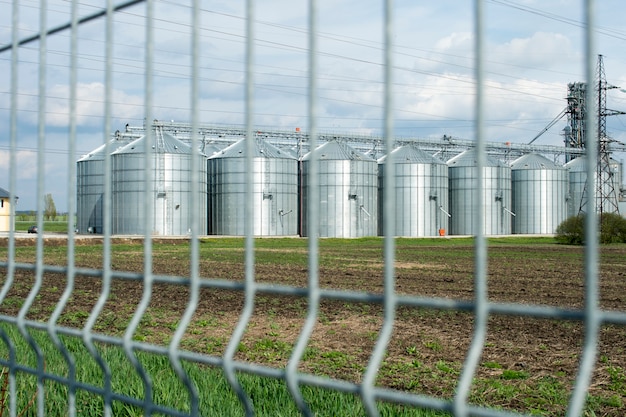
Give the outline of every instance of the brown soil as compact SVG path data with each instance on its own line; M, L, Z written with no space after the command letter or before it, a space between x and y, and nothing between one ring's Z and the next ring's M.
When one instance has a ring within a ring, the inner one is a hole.
M581 322L513 316L490 315L487 338L472 396L473 402L530 412L533 408L532 391L551 380L568 395L577 372L584 338L584 327ZM469 312L402 307L398 311L391 342L377 384L401 390L448 398L452 396L473 333L473 314ZM583 248L557 245L522 246L498 244L489 247L488 298L495 302L545 305L571 309L584 308ZM382 324L382 307L377 304L324 300L321 305L319 318L301 367L303 371L359 382ZM292 344L298 339L307 311L307 298L257 293L255 311L244 337L238 359L278 367L286 366ZM413 249L404 247L398 253L396 286L398 293L472 301L474 261L468 254L472 249L454 246L439 249L459 252L457 256L419 255L432 249L420 246ZM198 307L183 343L183 348L213 355L222 355L239 317L244 297L239 290L203 289ZM626 414L626 328L607 324L602 327L597 362L590 393L599 402L594 407L595 415L618 416ZM185 286L155 283L148 313L138 332L148 343L167 344L175 323L181 317L190 296ZM381 264L379 258L370 262L348 258L341 264L320 267L319 281L323 288L382 293ZM600 282L600 307L609 310L626 311L626 245L602 247ZM134 281L115 280L107 307L98 320L98 332L121 335L143 294L143 284ZM95 304L101 290L99 278L79 276L70 302L64 311L61 324L80 328ZM274 265L256 264L256 281L299 287L306 287L308 271L300 265ZM47 320L64 290L65 279L63 275L46 273L41 293L27 316L32 319ZM200 276L232 281L243 281L243 264L203 259L200 266ZM156 274L185 276L189 273L187 263L154 251L153 268ZM116 254L112 267L119 271L140 271L144 268L139 245L136 253ZM33 272L17 270L16 281L6 299L26 298L33 281ZM562 415L566 406L567 399L542 406L545 414ZM507 384L519 391L517 396L505 398L495 388ZM80 267L101 268L101 259L76 259ZM20 304L2 304L1 314L16 315Z

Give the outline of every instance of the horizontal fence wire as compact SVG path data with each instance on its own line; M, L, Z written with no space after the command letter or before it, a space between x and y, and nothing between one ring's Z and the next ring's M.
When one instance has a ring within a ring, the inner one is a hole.
M33 273L34 283L17 316L0 314L0 322L17 328L36 358L34 365L22 363L17 360L19 345L2 326L0 332L7 354L0 362L8 371L8 406L13 416L18 414L17 376L23 373L36 377L36 415L44 415L51 410L45 401L49 381L66 386L68 415L79 415L77 399L78 392L87 392L102 398L102 409L93 415L111 416L113 401L121 402L143 409L143 415L161 414L175 416L200 415L200 398L212 394L199 391L182 362L195 363L221 369L247 416L258 412L240 377L245 373L284 381L297 408L302 415L314 415L303 393L303 387L317 387L359 396L367 416L380 415L376 403L383 401L448 412L456 416L513 416L517 413L472 405L469 401L469 394L484 347L489 318L498 315L584 322L585 339L580 366L568 409L568 416L582 415L597 354L599 329L602 324L626 325L626 312L604 311L598 307L598 241L590 238L585 247L585 305L583 309L570 309L547 306L491 302L487 296L487 240L480 232L475 237L474 301L466 301L444 298L401 295L395 292L395 260L393 192L385 193L386 216L384 220L384 290L381 294L321 288L319 281L319 238L314 231L308 239L308 279L306 288L256 281L255 274L252 185L254 134L255 8L267 6L247 0L245 21L245 106L247 139L245 252L243 281L201 277L199 270L199 210L192 210L189 276L169 276L153 273L152 203L155 196L149 191L155 170L148 157L143 174L145 189L143 252L143 273L118 271L112 268L112 227L110 217L104 216L103 232L102 269L75 267L74 226L68 218L67 266L47 265L44 261L44 235L37 235L36 258L33 263L16 262L16 237L13 228L9 233L6 262L0 262L5 273L0 302L5 302L19 272ZM43 231L45 166L47 38L61 32L70 32L70 131L68 144L71 156L75 153L77 123L76 92L81 24L98 20L105 20L104 165L107 173L111 166L110 144L113 95L113 19L118 12L141 3L146 4L145 80L146 154L159 139L152 125L154 104L154 0L140 0L117 3L108 0L105 7L84 17L78 15L79 1L73 0L71 21L52 28L47 27L47 1L39 1L40 26L37 34L20 38L19 0L12 0L12 43L0 46L0 54L11 54L10 91L10 129L9 190L15 190L17 173L18 62L21 48L36 43L39 53L38 117L37 226ZM470 312L475 320L473 336L453 399L445 399L377 386L376 379L393 331L397 312L401 307ZM357 383L300 371L303 358L319 316L320 304L325 301L355 302L381 305L383 320L361 382ZM305 298L308 304L305 321L286 367L279 368L236 360L236 353L253 314L257 298L264 295L295 296ZM243 295L244 302L238 322L221 357L182 349L181 344L196 311L202 289L237 292ZM188 302L171 339L166 346L136 340L137 330L146 313L156 286L163 284L188 289ZM94 326L111 297L114 282L141 282L143 290L140 300L122 337L95 332ZM184 411L153 403L154 377L139 359L142 352L165 357L188 393L189 407ZM476 140L478 159L479 186L486 155L484 135L484 1L476 0L474 4L476 99ZM316 148L318 136L318 48L317 1L308 2L308 115L311 150ZM385 0L382 15L384 38L384 133L387 155L393 150L393 1ZM92 280L98 291L97 301L83 328L61 326L57 322L75 290L74 281L77 276ZM192 0L190 101L192 131L198 131L200 100L200 0ZM100 349L102 344L121 348L143 385L143 391L135 396L117 393L112 386L113 376L119 371L111 368ZM41 290L45 273L66 276L65 287L49 321L43 322L27 318ZM76 358L63 342L66 336L80 339L102 372L102 385L91 385L78 380ZM585 42L587 83L592 86L594 75L594 1L585 1ZM65 374L49 372L41 345L33 335L35 331L47 333L68 367ZM314 201L319 201L318 157L314 152L308 183ZM76 164L69 157L69 212L75 211ZM195 156L191 161L193 206L198 207L199 168ZM319 230L319 206L308 204L308 230ZM111 212L111 177L106 175L104 187L104 212ZM592 88L590 94L587 125L590 131L597 129ZM385 182L393 184L394 165L391 157L385 167ZM592 237L597 234L596 216L588 215L586 226ZM482 208L478 207L475 220L481 232L483 219ZM193 155L199 155L199 138L192 136ZM587 178L595 178L594 165L588 164ZM597 145L591 140L587 151L593 155ZM590 201L594 201L595 186L590 186Z

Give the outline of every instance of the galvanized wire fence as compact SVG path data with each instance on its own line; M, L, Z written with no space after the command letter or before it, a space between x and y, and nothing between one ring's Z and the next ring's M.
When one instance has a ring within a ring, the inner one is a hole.
M76 392L84 390L102 398L102 415L112 415L112 401L120 401L144 408L144 415L199 415L199 397L211 394L199 391L183 366L183 361L221 368L248 416L255 414L255 407L239 378L239 371L284 380L295 404L303 415L313 415L302 393L302 386L320 387L358 395L368 416L378 416L377 401L385 401L450 412L456 416L505 416L511 413L471 405L468 401L472 384L485 345L488 319L494 315L509 315L584 322L585 332L584 350L568 409L568 416L582 415L596 357L600 325L608 323L626 325L626 313L600 310L598 299L598 243L590 238L585 250L585 306L580 311L547 306L494 303L487 298L487 240L481 233L475 236L474 300L470 302L441 298L407 296L396 293L394 263L395 250L394 237L388 234L384 238L384 293L380 295L321 288L319 280L319 239L313 234L308 241L308 285L303 288L258 283L255 279L252 184L252 150L254 145L255 39L255 1L249 0L246 5L245 34L245 106L247 139L245 281L237 282L201 277L199 271L199 221L195 211L192 219L190 272L188 276L164 277L153 273L151 224L153 213L147 203L143 216L145 223L143 270L141 274L116 271L111 266L112 248L111 219L104 215L102 269L76 268L75 263L75 241L73 219L68 219L67 265L61 268L44 263L44 236L37 236L36 260L28 264L15 262L16 238L13 230L8 234L8 261L0 263L5 276L0 296L0 302L6 301L17 271L31 271L34 276L34 284L16 316L1 315L0 321L17 327L36 357L36 365L26 365L16 360L18 346L2 327L0 333L8 353L0 362L8 372L8 405L13 416L19 412L16 378L21 372L35 375L37 383L35 403L38 416L52 412L46 404L47 380L67 387L68 415L79 415ZM146 150L153 146L152 127L154 100L154 2L150 0L121 2L107 1L105 6L88 15L79 15L79 1L73 0L71 21L54 27L47 26L47 2L43 0L38 5L40 25L36 35L20 37L19 0L13 0L12 44L0 46L0 54L10 58L11 72L2 76L10 79L10 129L9 190L16 191L18 140L19 61L23 48L36 48L38 71L37 193L39 230L43 230L45 166L46 130L47 45L50 37L59 33L69 34L70 51L69 134L68 148L70 156L76 153L78 113L76 107L81 24L96 20L105 21L104 66L104 138L110 138L113 100L113 19L118 12L140 3L145 3L145 90ZM472 341L460 374L453 400L447 400L379 387L375 382L392 334L398 309L405 306L472 312L475 324ZM298 370L319 317L320 303L325 300L375 303L382 306L384 319L361 382L355 383L318 376ZM236 353L254 311L256 298L262 294L293 295L306 298L308 307L306 319L287 365L284 370L235 360ZM201 289L242 292L245 300L239 320L222 356L205 355L181 349L181 342L197 308ZM164 346L140 342L134 337L150 303L155 285L163 283L179 285L188 289L189 299L169 344ZM140 281L143 286L143 293L122 338L95 332L94 327L111 295L111 287L116 280ZM136 355L140 351L166 357L189 395L189 407L185 412L152 403L153 380ZM485 165L484 66L484 1L476 0L474 4L476 103L477 184L483 184L481 167ZM384 132L386 153L390 156L393 149L393 1L386 0L381 15L384 31ZM316 149L318 132L318 27L316 2L311 0L308 11L308 110L310 149ZM95 278L100 284L98 299L83 328L61 327L57 322L73 294L76 275ZM98 343L121 347L145 386L143 394L137 397L119 394L111 388L111 375L119 371L110 368L98 347ZM193 0L191 23L190 103L192 131L197 131L200 115L199 0ZM44 284L44 274L60 273L66 277L66 285L49 320L43 323L27 317ZM80 338L102 371L102 386L93 386L77 380L77 359L62 341L66 337ZM65 375L50 373L45 365L46 358L32 331L46 332L68 365ZM587 83L592 86L595 62L594 37L594 1L585 1L585 46ZM385 231L394 231L393 162L385 163ZM68 158L68 213L76 210L76 163ZM198 158L192 158L192 205L198 206ZM146 185L145 201L151 201L150 184L154 169L147 158L143 177ZM312 163L309 178L313 202L319 190L317 165ZM105 179L103 206L105 214L111 211L111 180L108 175ZM311 231L319 221L318 206L309 204L307 219ZM597 219L589 214L586 225L589 237L597 235ZM105 141L105 172L109 172L111 165L109 142ZM476 230L482 230L483 214L480 206L476 211ZM587 115L596 114L594 100L589 98ZM587 121L588 131L596 131L596 121L591 116ZM590 140L587 151L593 156L597 151L597 144ZM588 164L587 178L594 178L595 164ZM192 149L198 154L198 138L192 137Z

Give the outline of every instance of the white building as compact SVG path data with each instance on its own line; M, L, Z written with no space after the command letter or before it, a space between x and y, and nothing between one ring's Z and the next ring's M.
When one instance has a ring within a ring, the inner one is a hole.
M10 193L6 190L0 187L0 232L6 232L10 230L11 225L14 225L14 219L11 218L11 204ZM15 200L17 201L18 196L15 196Z

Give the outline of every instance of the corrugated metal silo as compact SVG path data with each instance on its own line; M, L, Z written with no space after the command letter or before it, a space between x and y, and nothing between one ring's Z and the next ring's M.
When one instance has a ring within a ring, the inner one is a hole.
M347 238L377 235L378 211L377 161L355 150L345 143L335 141L331 141L322 145L302 158L302 187L301 224L303 236L310 236L307 223L307 205L319 203L319 237L330 237ZM313 151L319 160L319 175L320 197L319 201L311 201L309 197L308 177Z
M475 227L475 220L478 201L477 165L475 149L470 149L452 158L448 162L450 219L449 220L450 235L474 235L479 232ZM505 235L511 233L511 172L510 167L487 155L483 173L484 235Z
M153 215L152 234L169 236L190 234L192 217L191 195L192 178L191 163L193 155L191 147L170 135L157 129L154 133L152 148L146 156L145 148L146 135L137 139L112 154L112 234L144 234L144 205L152 203ZM202 154L198 154L199 193L197 210L199 225L199 234L207 233L207 193L206 157ZM150 158L153 173L151 191L153 195L152 201L144 202L144 171L146 157Z
M80 158L77 162L77 202L76 225L77 233L81 234L94 233L103 233L103 204L102 200L104 192L104 186L105 176L104 170L105 146L104 144L96 149ZM129 143L129 141L115 138L109 142L109 152L113 152L123 146Z
M514 216L513 221L513 233L520 234L551 234L555 232L558 225L566 219L567 215L568 183L568 174L566 169L555 164L543 156L535 153L531 153L521 157L511 163L511 173L513 194L512 199Z
M568 216L578 215L581 211L586 212L589 210L587 206L588 202L588 194L586 190L587 168L587 155L580 156L568 162L565 166L569 173L569 193ZM603 191L603 195L611 201L603 205L603 211L608 213L616 210L619 205L619 198L621 183L621 167L619 162L612 159L609 160L609 168L612 174L611 178L613 182L605 184Z
M254 236L290 236L297 235L298 191L298 164L296 158L265 141L255 140L253 162ZM240 236L245 234L244 226L245 214L245 170L246 142L244 138L208 158L210 229L210 234Z
M609 163L610 170L612 174L613 186L615 193L616 204L614 205L617 207L620 214L623 215L626 214L620 206L620 202L622 202L622 195L625 194L620 192L625 188L622 181L623 175L623 163L612 158L610 158ZM612 207L610 210L612 213L614 210ZM608 189L606 193L611 193Z
M446 163L431 155L412 146L408 145L395 149L392 153L395 165L395 200L393 204L396 220L395 236L409 236L413 237L434 236L445 233L448 229L448 167ZM379 213L378 226L379 234L383 236L385 163L389 160L386 155L378 160L379 196Z
M585 194L585 187L587 175L587 160L586 156L580 156L565 164L564 167L568 173L569 184L568 203L568 217L575 216L579 214L581 207L586 205L586 196L583 202L583 197Z

